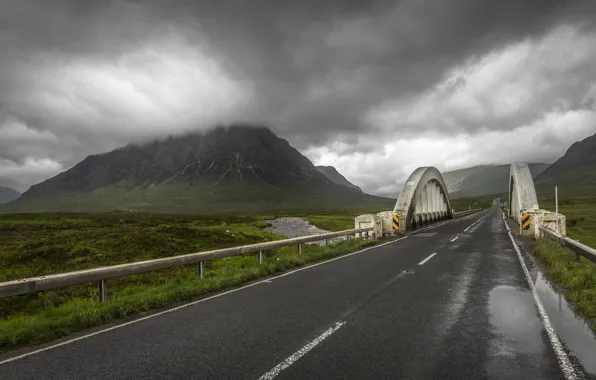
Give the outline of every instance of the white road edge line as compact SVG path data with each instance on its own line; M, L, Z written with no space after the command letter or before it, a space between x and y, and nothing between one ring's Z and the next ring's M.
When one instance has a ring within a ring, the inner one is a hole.
M237 288L232 289L224 292L195 301L179 306L124 323L62 342L17 356L0 361L0 365L4 364L62 346L120 328L172 312L203 302L245 289L264 283L305 270L322 265L367 251L376 248L401 241L409 236L405 236L396 240L368 247L352 253L343 255L324 261L310 265L298 268L289 272Z
M569 380L581 379L580 375L578 375L562 345L562 344L551 323L534 285L522 255L512 235L512 233L503 214L504 223L511 241L516 252L524 273L526 279L533 295L534 301L550 341L551 345L559 363L561 369L566 379Z
M437 254L436 252L432 254L419 263L418 265L422 265L424 264L433 257Z
M332 334L341 328L346 322L344 321L340 321L307 344L266 373L259 378L259 380L270 380L276 377L282 371L287 368L307 353L324 340Z
M459 236L456 236L455 238L450 241L453 242L459 238Z

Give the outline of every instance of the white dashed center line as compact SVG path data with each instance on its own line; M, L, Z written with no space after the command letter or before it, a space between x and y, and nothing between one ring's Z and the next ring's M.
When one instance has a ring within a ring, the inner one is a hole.
M433 257L437 254L436 252L432 254L418 264L418 265L422 265L424 264Z
M338 322L313 340L308 343L300 349L270 370L270 371L261 376L258 380L270 380L276 377L282 371L287 368L311 350L325 339L338 330L347 322L344 321Z

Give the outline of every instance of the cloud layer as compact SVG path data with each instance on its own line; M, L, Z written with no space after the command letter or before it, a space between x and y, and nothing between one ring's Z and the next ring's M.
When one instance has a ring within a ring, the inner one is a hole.
M554 161L572 142L596 132L596 39L595 31L596 5L593 1L528 0L522 3L467 0L404 0L399 2L321 1L283 2L270 0L249 2L221 0L217 2L166 1L58 1L54 2L9 0L0 4L0 170L0 176L32 184L69 168L87 155L168 134L208 128L217 123L240 121L265 123L317 163L332 165L367 192L392 195L414 168L431 164L445 170L485 163L510 162L514 160Z

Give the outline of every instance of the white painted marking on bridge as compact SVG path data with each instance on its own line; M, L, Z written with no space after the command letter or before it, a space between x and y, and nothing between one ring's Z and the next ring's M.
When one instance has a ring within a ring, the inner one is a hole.
M324 261L292 270L292 271L237 288L233 289L198 300L179 306L160 312L114 326L62 342L46 347L29 352L7 359L0 361L0 365L4 364L49 350L85 339L107 332L143 321L152 318L166 314L216 298L245 289L264 283L305 270L309 269L335 261L343 259L373 249L398 242L407 238L407 236L395 240L365 248L359 251L343 255Z
M472 227L476 224L478 223L485 218L489 214L484 215L484 216L473 223L464 230L464 232L466 232Z
M422 265L424 264L433 257L437 254L436 252L432 254L418 264L418 265Z
M450 241L453 242L459 238L459 236L457 236Z
M534 299L534 301L554 351L561 369L566 379L571 380L581 379L582 377L577 373L564 349L562 344L551 323L537 292L521 253L512 235L512 233L503 214L504 223L511 241L516 252Z
M342 327L346 322L341 320L317 337L280 363L271 369L271 370L260 377L259 380L270 380L276 377L282 371L287 368L311 350L324 340Z

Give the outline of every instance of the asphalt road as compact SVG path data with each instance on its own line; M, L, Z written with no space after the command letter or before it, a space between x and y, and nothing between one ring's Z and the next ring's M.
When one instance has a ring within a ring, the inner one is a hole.
M41 352L0 365L0 379L27 379L312 379L565 379L542 322L498 208L487 211L457 220L396 242L277 278L136 323Z

